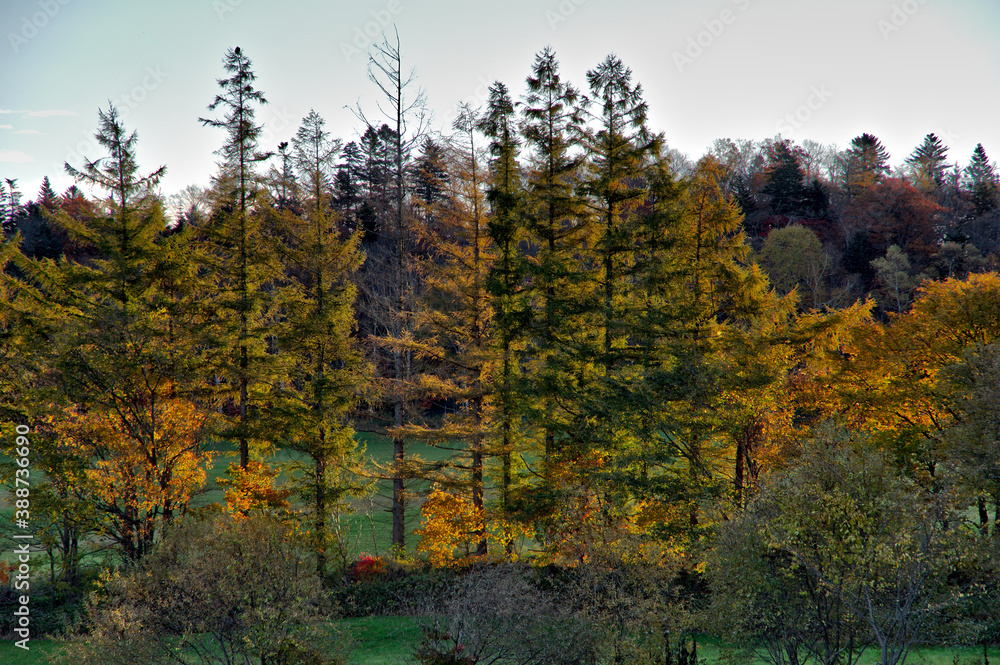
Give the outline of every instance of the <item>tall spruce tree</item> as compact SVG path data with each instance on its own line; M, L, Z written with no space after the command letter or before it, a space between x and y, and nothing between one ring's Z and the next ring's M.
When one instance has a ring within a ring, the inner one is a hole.
M845 186L849 195L853 196L878 183L889 173L889 154L878 138L871 134L864 133L852 139L851 146L845 152L842 158Z
M6 178L5 182L7 186L6 192L2 191L2 187L0 187L0 193L3 206L0 210L2 214L0 218L4 235L6 237L12 236L17 231L17 221L21 213L21 203L20 205L21 194L17 188L17 178Z
M601 266L602 278L597 290L603 300L602 325L604 336L601 363L608 374L614 364L613 355L614 340L626 333L618 328L622 300L628 298L625 283L632 266L635 243L633 224L639 208L646 200L647 173L662 146L662 137L651 132L647 126L647 104L642 98L641 84L632 85L631 72L613 53L587 75L593 101L600 109L595 115L596 127L585 133L584 145L587 153L587 165L582 186L600 226L595 243L595 262Z
M509 510L512 481L512 464L520 403L516 384L520 364L516 346L523 335L525 318L529 309L524 297L525 262L518 245L524 234L524 194L518 157L520 146L515 109L506 86L498 81L490 87L487 107L477 127L489 139L490 173L487 197L491 210L487 231L496 249L496 258L487 277L486 287L491 297L494 314L494 337L499 347L501 357L495 399L500 430L498 449L502 462L500 501L503 511Z
M548 47L536 55L522 107L522 134L528 151L525 178L525 241L530 244L527 278L531 287L528 296L533 303L526 343L531 351L522 380L528 419L542 435L542 449L536 454L542 469L532 471L542 484L523 494L523 514L547 519L563 502L564 485L559 475L580 450L576 436L583 413L573 407L573 397L595 378L589 364L580 362L582 349L600 345L601 332L589 323L587 313L591 295L591 266L580 263L581 254L591 239L592 227L590 213L577 189L583 157L577 147L582 121L581 96L577 89L562 79L555 53ZM552 533L541 538L550 540L560 537Z
M996 208L998 200L998 181L995 166L989 159L981 143L976 146L968 166L963 170L966 177L966 189L972 200L976 215L982 215Z
M800 211L807 207L809 202L809 189L803 184L804 174L800 162L799 149L793 148L787 140L776 141L772 148L766 182L761 192L771 197L770 204L772 211L778 215L789 215Z
M271 156L258 148L263 126L256 124L256 109L267 102L263 94L253 86L256 78L250 59L237 47L224 54L223 66L229 77L217 80L221 90L208 107L209 111L221 110L221 119L199 119L203 125L226 130L226 140L217 153L222 159L215 186L215 210L201 231L210 269L217 281L217 292L208 305L215 323L210 330L211 340L207 343L224 383L223 397L234 400L238 410L238 421L224 433L239 442L239 467L246 469L250 459L250 443L255 437L251 421L268 389L266 364L268 360L265 339L268 322L264 285L273 275L274 266L270 249L259 230L260 220L255 211L260 185L256 166Z
M563 441L558 432L567 428L567 412L557 407L555 399L561 392L560 384L570 379L566 374L577 373L567 364L566 349L589 331L578 325L584 299L580 290L589 272L576 261L590 234L589 217L583 200L575 190L582 158L574 149L582 121L579 105L581 98L576 88L562 80L555 53L547 47L536 55L522 107L522 135L529 150L526 177L525 226L535 257L529 264L529 275L535 308L531 318L530 344L533 354L530 382L533 386L531 418L541 427L544 438L543 460L546 466L551 466L556 446Z
M938 191L945 182L945 173L947 169L947 148L934 133L927 134L923 141L905 161L909 169L913 185L919 190L925 193L933 193Z

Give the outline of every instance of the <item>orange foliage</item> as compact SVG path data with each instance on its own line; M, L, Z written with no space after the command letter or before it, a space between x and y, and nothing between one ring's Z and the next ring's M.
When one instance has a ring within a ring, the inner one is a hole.
M276 509L284 510L289 508L288 498L290 494L290 490L274 488L273 482L278 472L259 460L250 460L245 469L235 462L231 463L227 471L228 478L219 478L219 484L228 488L225 495L228 511L235 516L243 516L252 511L262 512Z
M844 213L844 224L846 228L866 231L874 245L883 250L894 244L903 248L907 253L923 262L937 253L939 233L936 228L939 224L939 219L945 210L904 180L889 178L882 182L866 189L856 197Z
M211 452L199 450L198 437L203 420L190 402L178 399L166 399L157 410L152 431L143 431L135 427L126 428L116 413L96 410L83 412L72 406L64 410L64 418L53 425L74 452L92 460L86 474L90 489L105 503L112 508L138 515L154 515L184 506L206 478L205 464L211 460Z
M427 555L432 565L437 566L449 565L462 558L468 557L474 549L473 543L478 540L477 531L483 528L485 517L484 511L474 509L471 499L447 492L435 485L422 507L423 526L415 532L420 538L417 551ZM456 550L462 553L456 557Z

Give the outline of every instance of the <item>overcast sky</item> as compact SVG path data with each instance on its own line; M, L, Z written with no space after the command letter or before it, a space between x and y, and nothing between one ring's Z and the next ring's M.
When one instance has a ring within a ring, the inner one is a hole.
M796 141L811 139L844 147L861 132L875 133L888 148L893 164L900 164L929 131L936 133L950 147L949 159L965 164L980 141L994 160L1000 155L1000 5L997 0L481 0L289 0L281 3L255 0L1 0L0 5L0 178L17 178L26 200L34 197L43 176L48 175L59 192L72 184L61 165L103 156L93 140L99 108L117 105L129 130L138 130L142 172L167 165L163 193L171 194L190 184L209 185L224 134L197 122L216 93L226 49L239 45L253 62L258 86L270 102L258 117L265 123L264 149L290 138L310 108L323 115L333 135L356 140L361 125L347 107L374 108L375 92L366 77L366 49L384 28L398 27L406 67L413 66L439 128L449 122L459 101L482 105L491 81L500 80L520 96L536 52L551 44L560 59L564 76L583 90L586 72L614 51L643 86L653 129L664 132L669 145L697 159L717 137L764 139L780 133Z

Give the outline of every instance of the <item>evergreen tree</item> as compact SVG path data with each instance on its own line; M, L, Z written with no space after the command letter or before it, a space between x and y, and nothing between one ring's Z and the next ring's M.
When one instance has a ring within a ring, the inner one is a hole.
M341 162L338 164L334 178L334 194L333 203L341 218L344 234L349 235L360 227L358 220L359 205L362 199L361 173L362 169L362 156L357 143L351 141L346 144L341 153Z
M641 85L631 83L631 72L617 56L609 55L598 67L586 73L594 102L601 107L595 118L597 126L585 134L584 144L588 159L582 188L589 196L591 206L600 225L595 244L595 263L601 266L602 280L596 290L602 299L603 357L601 361L607 374L614 363L612 356L613 341L628 333L624 330L616 329L621 318L621 304L628 296L624 284L633 262L631 255L635 248L633 220L646 197L647 174L653 157L659 155L663 137L654 134L647 128L647 105L643 99Z
M78 220L61 210L56 217L74 243L94 247L93 255L80 262L68 258L59 262L15 257L25 281L15 282L22 321L48 344L33 350L47 380L30 386L36 418L45 415L49 468L43 469L65 507L68 491L103 514L102 532L120 547L127 560L145 556L162 528L204 482L206 455L200 450L202 420L192 404L201 378L191 325L194 318L189 290L196 279L184 235L165 236L161 206L151 193L166 168L141 176L135 159L136 133L127 133L113 106L101 113L97 142L108 151L108 158L87 161L80 170L66 164L69 175L109 192L103 211ZM45 404L55 409L44 415Z
M292 141L295 168L306 192L302 216L287 210L275 210L276 222L284 241L281 251L287 277L275 295L282 315L277 327L283 379L275 389L277 420L285 443L309 456L311 468L293 470L304 472L303 493L311 502L311 534L316 553L317 575L325 579L329 545L329 513L357 483L347 475L357 467L357 450L346 415L363 389L364 367L352 333L355 289L351 279L362 260L358 234L342 240L335 215L331 215L330 183L340 142L330 139L322 117L310 110Z
M982 215L996 208L997 204L998 182L995 166L989 159L981 143L976 146L969 164L964 170L966 178L966 190L972 199L976 215Z
M271 196L275 206L278 210L289 209L295 209L299 206L298 195L298 183L292 167L293 158L288 149L289 143L285 141L279 143L277 156L280 161L280 166L271 168L269 174L272 191Z
M209 346L221 373L238 407L238 423L225 433L239 441L240 468L246 469L250 458L250 441L254 438L251 425L252 411L267 390L265 363L267 355L263 338L266 334L267 318L263 286L273 269L269 252L259 230L259 219L253 212L259 190L259 178L254 167L270 156L257 149L262 127L255 122L256 107L267 103L263 93L254 88L255 75L250 59L237 47L226 52L223 69L230 75L217 81L222 90L209 105L208 110L222 109L222 119L200 119L203 125L225 129L226 141L217 153L223 158L216 184L216 210L202 231L211 269L218 282L218 291L209 306L214 309L216 323Z
M922 192L929 193L938 191L945 182L947 148L935 134L931 133L925 136L923 141L905 161L909 168L913 185Z
M761 192L771 197L770 205L773 212L778 215L788 215L799 213L809 207L811 191L803 184L804 176L800 162L800 149L792 147L786 139L774 143L771 152L770 164L767 173L767 180Z
M0 192L3 204L2 211L2 218L0 218L4 235L6 237L13 235L17 229L17 222L22 212L20 203L21 195L17 188L17 179L6 178L7 191L3 192L0 186Z
M501 358L495 398L500 428L499 452L502 462L500 503L504 512L510 508L510 493L512 485L512 462L520 403L515 387L520 363L515 346L523 334L525 316L529 310L523 298L525 265L519 250L519 241L523 236L524 192L522 188L520 166L517 160L520 147L514 105L505 84L496 81L490 88L487 108L478 125L479 130L489 139L490 175L487 197L492 212L486 228L498 253L486 281L494 312L494 338L499 345Z
M444 197L444 192L447 186L448 173L444 166L444 155L441 146L428 137L421 146L421 153L414 162L413 169L413 191L425 206L432 206Z
M590 214L575 187L583 159L573 149L581 128L580 93L562 79L554 52L548 47L536 55L523 105L522 135L529 150L526 177L525 238L533 255L529 261L530 299L533 303L527 342L532 354L523 379L528 421L540 429L544 444L539 456L542 469L533 473L542 478L542 485L526 496L525 512L544 518L559 505L560 482L555 476L568 466L561 463L577 451L574 420L583 417L572 405L573 398L593 377L586 364L580 364L581 349L601 344L601 333L588 322L585 314L591 294L584 292L590 282L590 267L579 262L591 234Z
M845 183L848 191L851 196L880 182L882 178L889 174L889 154L877 138L873 134L864 133L852 139L851 146L846 152L844 157Z
M719 183L722 167L714 158L704 158L682 188L676 203L664 196L668 208L676 205L676 223L665 228L672 240L669 265L660 270L664 278L661 300L655 305L655 363L649 363L641 383L632 394L643 394L635 413L642 437L654 447L639 487L666 504L686 504L690 528L703 523L698 502L720 491L723 479L730 475L728 460L735 458L737 470L746 462L747 450L718 435L744 416L744 405L727 404L727 396L748 393L771 381L764 359L749 351L759 348L759 339L771 321L790 308L769 294L766 277L748 260L750 248L741 229L743 219L735 202L722 193ZM662 525L666 533L684 526L676 522Z
M48 176L45 176L40 187L39 193L35 203L43 207L50 212L56 210L59 206L59 200L54 190L52 188Z

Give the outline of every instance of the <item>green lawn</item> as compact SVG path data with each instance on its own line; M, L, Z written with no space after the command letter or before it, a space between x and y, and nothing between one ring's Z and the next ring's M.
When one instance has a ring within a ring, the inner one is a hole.
M58 646L57 642L50 640L32 640L28 643L29 649L25 650L15 646L12 641L7 640L0 642L0 662L4 665L41 665L49 663L45 655L55 650Z
M416 662L412 656L413 648L420 640L420 631L416 620L411 617L372 617L368 618L350 619L342 621L344 629L353 642L353 648L348 660L349 665L390 665Z
M351 511L342 515L340 533L351 559L362 553L386 556L391 550L391 481L373 479L373 491L371 495L350 501ZM192 499L192 507L202 507L225 502L225 491L217 481L224 476L230 463L238 460L237 449L233 443L226 441L212 441L206 447L215 454L207 470L206 486ZM364 446L374 475L375 465L387 465L392 459L392 441L387 437L363 431L355 435L358 442ZM408 549L411 554L415 551L416 537L412 533L419 525L420 498L428 488L427 482L411 481L407 486L413 497L408 507ZM9 491L0 488L0 534L12 530L13 508ZM450 452L419 443L413 443L408 446L408 456L416 455L428 461L438 461L447 457ZM304 454L288 449L278 449L267 461L274 466L295 461L308 463L308 459ZM32 468L33 482L40 479L42 471ZM283 474L278 479L279 483L287 479ZM0 550L0 559L9 554Z
M370 617L338 621L338 626L352 641L352 649L348 661L349 665L407 665L417 663L411 654L420 637L418 619L411 617ZM936 647L918 649L912 652L906 661L907 665L982 665L982 647ZM0 662L4 665L42 665L47 663L46 654L58 648L58 643L51 640L31 640L28 651L15 647L11 641L0 642ZM705 665L724 664L721 650L716 641L710 638L701 638L698 647L699 661ZM877 649L869 648L862 659L862 665L876 665L878 658ZM989 652L990 663L1000 662L1000 648L993 647ZM761 661L750 665L764 665Z

